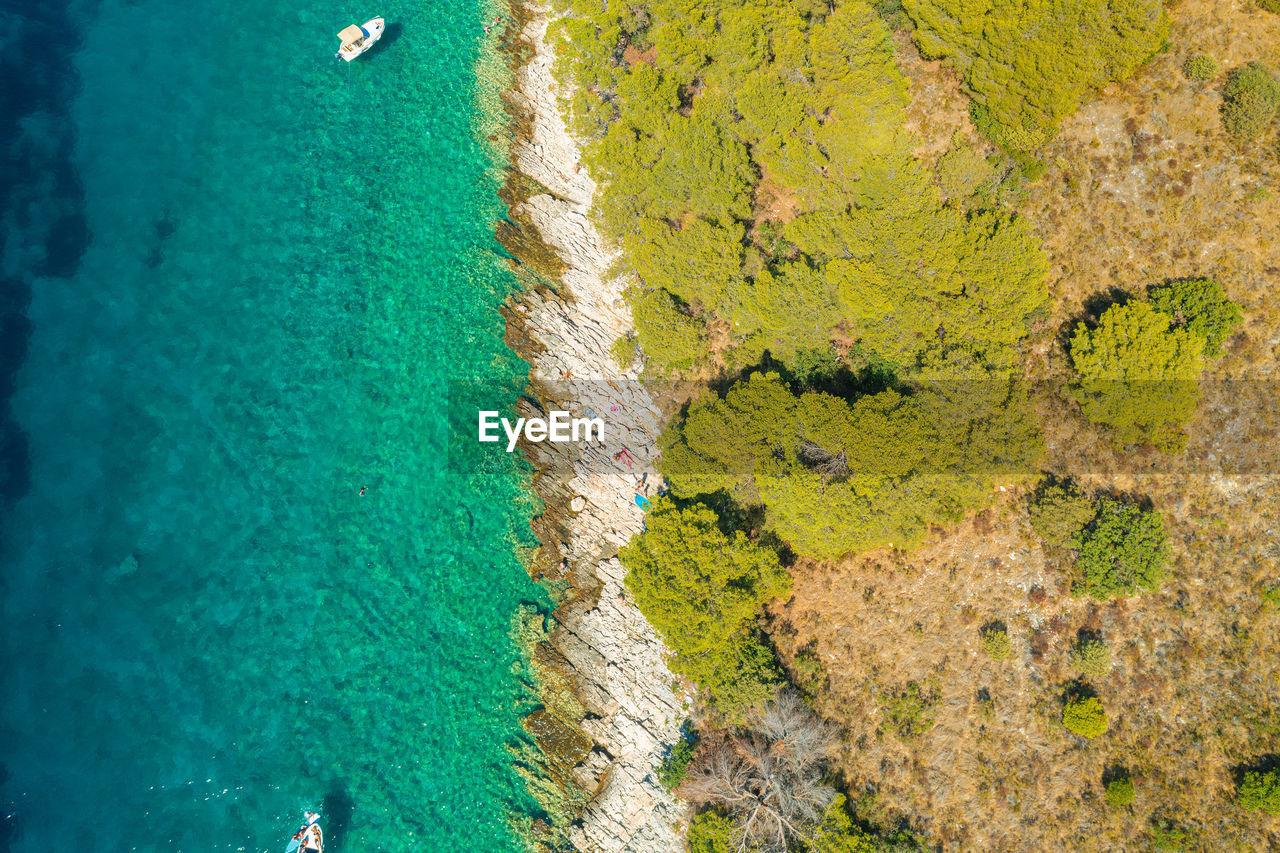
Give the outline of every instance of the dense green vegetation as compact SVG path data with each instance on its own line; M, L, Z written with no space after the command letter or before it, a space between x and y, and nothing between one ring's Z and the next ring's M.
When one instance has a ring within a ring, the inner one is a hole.
M697 814L691 822L688 834L689 853L734 853L736 847L734 843L735 823L725 815L715 810L709 810Z
M1223 123L1228 133L1238 142L1243 143L1251 141L1262 135L1271 125L1280 106L1280 84L1271 68L1260 61L1230 71L1222 92L1223 100L1221 111Z
M805 842L805 849L811 853L875 853L878 847L874 839L854 824L847 810L845 797L837 796L828 807L821 823L811 839Z
M1105 733L1108 727L1108 718L1099 697L1086 695L1081 696L1073 695L1067 699L1063 712L1063 725L1069 730L1086 738L1096 738Z
M632 301L636 327L643 330L638 339L652 362L662 373L690 368L704 356L705 344L705 330L674 297L664 290L637 293ZM619 344L619 357L626 354L625 345Z
M661 0L634 5L561 0L570 15L554 25L561 73L580 84L571 111L576 127L591 140L585 159L603 184L599 214L604 232L619 243L639 281L632 294L641 346L657 371L685 370L698 363L711 338L699 330L714 326L728 331L724 357L729 364L754 365L766 351L785 362L811 349L828 350L835 335L906 369L960 363L977 372L1009 369L1029 319L1045 301L1046 263L1023 221L1004 212L944 205L931 174L910 156L910 141L900 132L906 104L906 83L893 61L888 29L866 4L780 3L758 0L704 8ZM790 202L790 212L777 218L754 205L760 189ZM969 178L948 182L948 192L965 191Z
M1193 416L1200 398L1199 380L1210 358L1220 355L1224 342L1243 321L1243 314L1218 283L1210 279L1192 278L1169 281L1149 288L1149 301L1133 300L1111 304L1096 323L1079 322L1070 340L1070 355L1076 378L1069 392L1089 420L1109 427L1117 445L1146 444L1171 452L1183 449L1186 442L1185 425Z
M697 682L719 713L729 720L740 720L746 709L770 697L780 679L772 652L756 639L755 618L762 605L789 589L790 579L773 551L757 546L736 530L729 536L720 530L715 512L701 505L682 507L667 498L657 498L648 512L646 530L619 553L627 572L626 582L642 612L675 654L670 663L673 670Z
M1243 775L1238 786L1237 795L1239 804L1244 808L1263 811L1274 816L1280 816L1280 770L1272 768L1247 770Z
M1061 120L1075 111L1090 93L1111 81L1125 78L1161 48L1170 30L1161 0L981 0L903 0L903 6L916 24L915 39L924 55L949 59L956 66L973 101L973 117L976 125L1001 147L1012 152L1032 152L1054 135Z
M884 545L908 546L920 541L928 523L956 519L967 509L989 503L995 478L1015 479L1032 470L1041 450L1040 436L1015 388L999 382L933 383L909 395L891 390L849 401L816 390L794 394L776 373L757 373L731 387L723 397L707 396L692 404L685 419L674 422L664 434L660 467L674 494L688 498L724 490L744 504L764 504L768 526L799 553L826 558Z

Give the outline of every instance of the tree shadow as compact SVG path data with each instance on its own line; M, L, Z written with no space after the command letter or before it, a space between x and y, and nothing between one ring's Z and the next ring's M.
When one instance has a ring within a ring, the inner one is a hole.
M722 398L731 387L757 373L777 373L795 394L814 391L830 394L850 402L864 396L873 395L898 386L897 369L891 364L875 357L861 357L855 365L837 355L810 351L800 353L788 363L781 361L769 350L765 350L757 364L721 371L709 385Z
M1090 642L1105 642L1101 631L1087 628L1082 628L1077 631L1076 642L1077 646Z
M1238 790L1246 774L1251 772L1264 773L1273 773L1280 772L1280 754L1272 754L1261 755L1250 762L1237 765L1232 768L1232 775L1235 786Z
M1134 299L1134 295L1121 288L1115 286L1093 294L1086 298L1079 313L1066 318L1060 326L1056 338L1064 352L1070 352L1070 343L1076 327L1082 322L1090 328L1096 326L1103 314L1113 305L1124 305Z
M1107 766L1104 770L1101 778L1104 788L1114 782L1130 779L1131 775L1128 769L1123 765L1117 763Z
M1075 702L1098 697L1097 691L1086 681L1082 678L1069 682L1063 692L1062 699L1064 706Z

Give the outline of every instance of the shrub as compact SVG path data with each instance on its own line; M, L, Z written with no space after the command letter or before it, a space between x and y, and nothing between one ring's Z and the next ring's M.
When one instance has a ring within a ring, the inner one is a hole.
M1258 61L1245 66L1234 69L1229 73L1222 92L1223 100L1221 108L1222 119L1228 134L1239 142L1246 142L1257 138L1267 130L1280 106L1280 85L1269 66Z
M908 741L927 732L935 725L936 706L938 699L936 684L928 684L923 690L918 682L910 681L902 690L881 699L881 706L884 717L883 727L893 732L904 741Z
M626 581L644 615L674 652L671 669L690 678L711 692L712 705L729 720L740 718L745 708L770 696L778 677L773 655L755 638L754 619L762 604L789 589L790 580L773 551L754 545L742 532L722 533L715 513L703 505L681 508L668 498L657 498L646 516L646 529L618 554L627 571Z
M1181 428L1192 417L1199 399L1198 379L1204 367L1205 339L1190 329L1174 327L1172 317L1146 302L1136 301L1108 307L1096 327L1078 323L1071 340L1070 353L1078 381L1071 391L1088 419L1112 428L1119 444L1144 443L1169 451L1181 449L1187 439Z
M1210 56L1202 54L1188 58L1184 63L1182 69L1184 74L1188 79L1197 80L1209 80L1217 76L1221 70L1218 62Z
M1247 809L1264 811L1273 816L1280 816L1280 770L1272 769L1250 770L1244 773L1237 790L1238 804Z
M1126 771L1116 775L1105 782L1105 798L1109 805L1119 808L1132 804L1135 798L1135 789L1132 781Z
M1047 544L1057 547L1065 547L1097 515L1098 508L1095 502L1081 493L1073 482L1045 478L1031 498L1029 504L1029 514L1032 528Z
M661 784L669 791L673 790L679 786L685 777L696 752L697 737L690 731L684 731L680 739L672 745L669 752L656 770L656 774Z
M1112 664L1110 649L1102 640L1094 638L1086 638L1080 640L1071 652L1071 662L1075 669L1083 675L1093 677L1101 677L1110 672Z
M806 695L812 696L825 685L827 678L820 659L816 653L806 650L796 654L792 662L791 671L793 683Z
M1149 831L1153 848L1159 851L1169 851L1169 853L1181 853L1194 839L1194 834L1187 828L1179 825L1168 819L1159 819L1153 821Z
M1164 567L1170 553L1162 518L1158 513L1145 511L1132 504L1104 497L1099 503L1099 513L1092 523L1077 536L1073 543L1077 549L1077 568L1080 578L1073 589L1074 594L1087 594L1099 600L1131 595L1139 591L1153 591L1165 577Z
M1095 738L1107 732L1108 719L1100 699L1095 696L1074 696L1069 698L1063 712L1063 725L1069 730L1079 735L1089 738Z
M610 349L610 353L614 361L620 369L625 370L631 366L639 353L639 343L637 338L632 336L623 336L615 340Z
M980 639L984 651L992 660L1001 661L1008 659L1012 652L1011 642L1005 625L1000 622L993 622L982 628L980 632Z
M715 810L709 810L696 815L691 822L688 834L689 853L732 853L735 849L733 841L735 833L735 824L731 819Z
M1221 285L1211 279L1185 279L1170 282L1151 288L1150 295L1152 306L1174 318L1177 324L1201 336L1205 341L1204 354L1209 357L1220 354L1222 344L1243 319L1241 309L1227 297Z

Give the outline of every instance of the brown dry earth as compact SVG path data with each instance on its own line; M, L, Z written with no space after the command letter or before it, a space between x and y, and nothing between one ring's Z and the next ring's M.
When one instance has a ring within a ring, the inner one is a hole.
M1203 83L1185 80L1180 65L1191 55L1208 52L1228 69L1259 59L1280 67L1280 17L1236 3L1187 0L1173 9L1172 47L1128 81L1111 85L1069 121L1042 154L1047 167L1022 209L1037 225L1051 262L1052 309L1029 346L1032 375L1057 375L1066 365L1060 334L1084 313L1086 300L1115 287L1139 295L1151 284L1182 276L1210 276L1221 282L1247 317L1214 369L1221 375L1250 380L1207 388L1185 454L1119 453L1062 401L1044 401L1049 470L1074 476L1088 487L1148 497L1164 516L1174 550L1169 579L1158 593L1103 604L1069 595L1062 569L1028 528L1024 491L1005 490L993 508L933 537L915 553L880 552L831 564L797 564L793 598L773 609L770 628L786 661L802 650L820 659L827 675L815 704L845 729L846 750L839 771L866 818L890 824L903 819L948 850L1151 850L1153 820L1169 820L1185 831L1183 850L1280 850L1280 820L1233 805L1233 772L1242 765L1280 750L1280 613L1260 593L1280 580L1280 385L1280 309L1275 302L1280 260L1280 169L1275 134L1241 152L1223 136L1218 114L1223 77ZM900 61L913 83L912 129L923 140L918 155L931 161L948 148L954 132L972 137L953 73L921 59L900 38ZM1068 653L1081 630L1100 632L1112 649L1112 673L1091 680L1110 716L1110 731L1091 742L1061 727L1062 692L1076 677ZM1132 807L1112 808L1103 800L1102 773L1115 764L1132 772L1138 796ZM1005 621L1014 644L1011 660L994 662L981 651L979 628L991 620Z

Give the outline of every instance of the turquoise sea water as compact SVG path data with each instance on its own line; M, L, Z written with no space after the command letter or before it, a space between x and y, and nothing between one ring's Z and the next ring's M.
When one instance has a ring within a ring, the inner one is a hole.
M24 57L6 56L6 83L5 339L7 414L4 442L2 762L5 823L0 850L281 851L305 808L324 808L332 853L372 850L514 850L504 810L528 805L504 746L517 736L520 657L508 637L514 611L539 595L518 561L532 507L516 460L448 439L448 416L469 424L478 407L507 408L523 386L526 366L504 347L498 306L514 284L492 239L498 175L478 132L476 68L485 13L475 0L393 1L374 8L332 2L217 0L51 0L0 16ZM390 22L385 45L351 65L333 60L337 29L377 13Z

